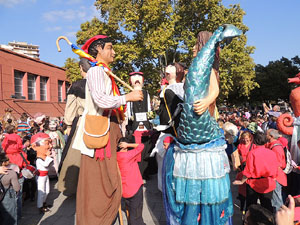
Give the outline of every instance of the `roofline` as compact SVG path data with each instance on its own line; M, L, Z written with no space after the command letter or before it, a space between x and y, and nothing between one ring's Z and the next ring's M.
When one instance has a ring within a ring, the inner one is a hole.
M0 51L6 52L10 54L11 54L24 58L40 63L53 67L66 71L66 69L62 67L57 66L53 64L42 61L38 59L33 58L19 53L17 53L13 51L7 49L1 48L0 47Z

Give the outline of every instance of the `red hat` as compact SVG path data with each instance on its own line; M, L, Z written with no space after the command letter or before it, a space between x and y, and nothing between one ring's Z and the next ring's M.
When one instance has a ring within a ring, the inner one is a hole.
M144 76L143 72L132 72L128 74L130 75L129 76L137 75Z
M82 47L81 49L85 52L88 53L88 49L91 44L95 41L99 39L103 39L108 37L109 36L101 35L97 35L93 37L86 41L86 42Z
M172 143L174 139L170 136L166 137L163 141L163 143Z
M47 139L50 139L50 136L48 134L40 132L41 133L38 133L32 136L31 139L31 144L35 143L35 142Z

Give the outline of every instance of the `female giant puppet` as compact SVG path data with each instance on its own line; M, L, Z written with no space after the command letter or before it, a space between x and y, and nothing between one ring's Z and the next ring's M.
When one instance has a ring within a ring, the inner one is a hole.
M177 130L178 136L175 142L170 145L165 157L163 171L163 182L164 202L168 223L173 225L178 224L195 225L193 224L209 225L226 224L233 213L232 201L230 189L229 170L229 166L228 159L225 152L226 144L224 137L221 132L216 121L210 114L206 107L216 99L211 99L209 92L214 92L210 86L210 81L215 80L216 85L215 73L212 70L216 52L220 41L226 38L230 38L241 35L241 31L231 25L225 25L218 28L193 60L186 78L184 88L185 92L184 97L183 110L181 114L179 126Z

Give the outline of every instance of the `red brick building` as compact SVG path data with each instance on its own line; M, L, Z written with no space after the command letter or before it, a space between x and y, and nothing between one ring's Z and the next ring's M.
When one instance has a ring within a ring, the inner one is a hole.
M66 95L66 91L70 85L66 78L66 73L65 69L40 60L29 57L6 49L0 48L0 91L1 89L0 98L0 116L4 115L4 108L13 108L13 114L18 118L24 111L32 117L38 112L43 113L48 116L63 116L64 112Z

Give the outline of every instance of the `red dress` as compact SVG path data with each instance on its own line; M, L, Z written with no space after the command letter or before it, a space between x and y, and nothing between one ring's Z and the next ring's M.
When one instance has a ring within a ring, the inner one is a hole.
M279 162L278 173L278 177L276 178L278 182L279 183L283 186L287 186L287 176L283 171L283 170L286 166L285 154L284 151L282 143L278 140L266 144L266 147L270 149L274 152L276 153L277 161ZM276 146L273 145L277 144L276 145Z
M139 167L137 162L140 157L140 153L142 152L144 148L144 144L139 144L137 148L130 150L126 152L117 152L117 160L119 167L121 175L122 181L122 196L125 198L130 198L134 196L137 192L143 183L143 180L140 172Z
M276 178L278 174L278 164L276 154L263 146L258 146L249 152L247 158L246 162L246 166L242 174L247 177L247 184L255 191L259 193L268 193L272 191L276 188Z

